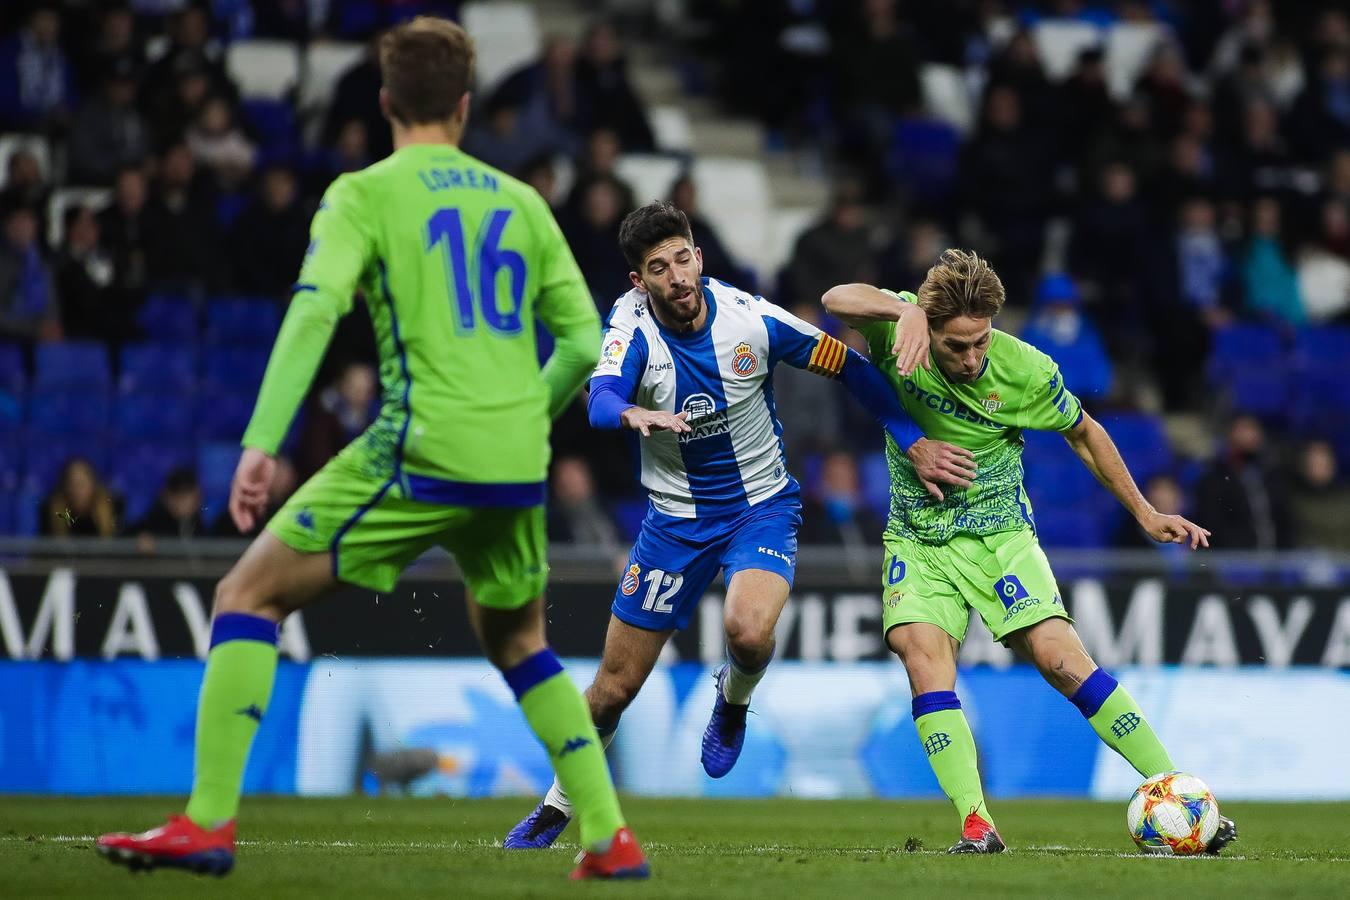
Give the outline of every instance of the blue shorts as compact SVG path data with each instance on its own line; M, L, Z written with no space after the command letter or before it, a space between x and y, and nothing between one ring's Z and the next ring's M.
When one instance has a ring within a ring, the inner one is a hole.
M790 487L758 505L725 516L688 519L667 516L650 507L615 595L611 612L623 622L646 630L661 631L686 628L699 601L721 568L727 585L738 571L750 569L777 573L792 586L797 550L797 533L801 523L800 491Z

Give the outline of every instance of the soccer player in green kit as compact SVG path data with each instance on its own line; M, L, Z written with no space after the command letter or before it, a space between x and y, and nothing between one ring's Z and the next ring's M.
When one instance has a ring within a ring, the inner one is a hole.
M911 686L915 725L934 773L963 820L961 837L950 853L998 853L1006 848L985 805L973 738L955 690L958 651L974 608L997 639L1034 664L1048 681L1082 712L1101 739L1146 778L1174 769L1170 756L1125 688L1092 661L1064 609L1048 562L1037 541L1030 503L1023 485L1022 430L1058 430L1086 465L1156 541L1208 546L1208 531L1179 516L1161 514L1144 499L1105 429L1083 411L1048 355L991 325L1005 299L1003 284L987 262L972 252L947 250L915 294L898 294L862 284L838 285L823 296L825 309L866 337L871 358L892 383L904 407L927 435L973 451L978 470L971 488L948 488L943 501L936 501L889 439L886 449L891 478L891 508L884 536L883 622L887 644L903 661ZM1236 826L1225 818L1208 850L1214 854L1236 838Z
M448 21L423 16L389 31L380 41L381 107L392 126L395 150L388 159L334 181L313 220L311 244L264 379L232 486L229 511L242 531L250 530L263 510L278 447L356 290L365 294L378 342L384 398L378 420L294 494L216 588L209 654L198 707L194 785L185 813L144 834L110 834L98 839L99 852L133 868L168 866L221 875L233 866L235 821L248 750L268 703L277 662L277 623L339 582L389 592L404 568L433 544L450 549L465 575L470 619L491 662L502 671L580 815L583 855L572 877L647 877L647 862L624 822L601 745L584 700L546 644L542 600L547 574L544 504L551 417L564 409L599 360L599 318L579 270L545 202L533 189L461 152L457 147L467 116L474 49L465 31ZM535 320L555 335L556 350L541 371L536 358Z

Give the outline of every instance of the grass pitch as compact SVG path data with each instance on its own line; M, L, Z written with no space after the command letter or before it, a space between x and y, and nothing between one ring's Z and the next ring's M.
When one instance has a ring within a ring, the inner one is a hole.
M182 804L178 798L0 797L0 897L238 897L261 898L489 897L630 896L648 898L772 898L914 896L935 900L957 897L1235 897L1350 897L1350 804L1228 804L1222 810L1237 820L1241 837L1221 858L1171 859L1137 854L1125 830L1125 803L997 801L992 810L1011 852L998 857L951 857L943 851L956 837L957 819L948 804L933 802L754 800L743 801L626 799L625 810L654 867L650 882L618 884L570 883L566 877L577 849L575 824L553 851L508 854L498 847L506 830L532 808L533 799L474 801L345 798L341 799L248 798L244 803L236 871L222 880L166 870L134 875L96 856L92 840L103 831L151 828Z

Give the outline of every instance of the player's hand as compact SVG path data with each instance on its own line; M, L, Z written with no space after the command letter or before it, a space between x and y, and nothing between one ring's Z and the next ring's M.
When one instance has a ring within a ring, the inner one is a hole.
M896 358L896 368L901 376L910 376L919 365L931 370L931 362L929 358L930 335L927 318L923 310L909 303L908 307L897 323L895 341L891 352Z
M627 409L621 414L621 423L624 427L637 431L644 437L650 437L652 432L669 431L677 434L688 433L693 429L687 424L688 412L674 414L663 411L654 411L635 406Z
M972 452L943 441L932 441L926 438L921 438L912 444L906 453L926 490L937 500L943 500L944 496L937 483L943 483L966 488L971 488L977 469Z
M229 502L229 512L234 523L241 533L247 534L252 530L265 510L268 502L268 493L277 465L275 458L255 448L244 448L232 480Z
M1201 547L1209 548L1208 538L1211 532L1180 516L1163 514L1154 510L1140 517L1138 522L1153 540L1162 543L1190 544L1192 551Z

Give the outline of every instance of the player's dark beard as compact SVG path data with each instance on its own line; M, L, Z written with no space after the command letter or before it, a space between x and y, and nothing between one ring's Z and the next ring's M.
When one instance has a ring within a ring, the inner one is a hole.
M654 291L649 291L650 299L663 318L673 323L686 324L694 322L703 311L702 297L693 284L686 287L683 293L678 292L671 296L666 296ZM689 302L692 296L693 302Z

